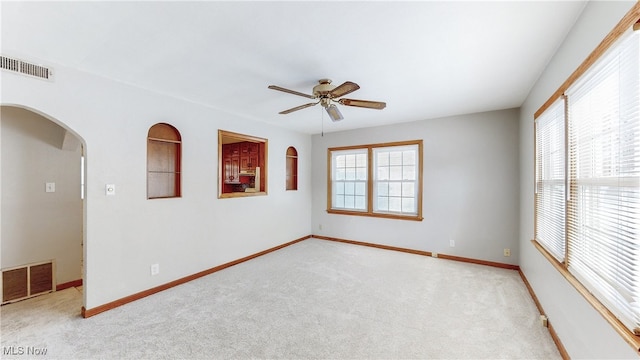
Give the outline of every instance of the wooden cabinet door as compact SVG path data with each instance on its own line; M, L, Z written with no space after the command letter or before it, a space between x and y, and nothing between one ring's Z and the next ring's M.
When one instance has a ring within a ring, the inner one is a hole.
M224 158L224 182L239 182L239 157L234 156Z
M256 166L257 166L258 158L257 154L250 154L252 155L241 156L240 159L240 170L243 171L248 171L255 170Z
M240 171L253 171L258 165L258 144L250 142L240 143L239 151L240 153Z
M251 169L255 170L255 169L258 165L258 157L257 153L253 153L255 154L250 155L249 160L249 164L251 168Z
M231 158L231 178L233 182L239 182L239 174L240 170L239 161L239 157L235 156Z

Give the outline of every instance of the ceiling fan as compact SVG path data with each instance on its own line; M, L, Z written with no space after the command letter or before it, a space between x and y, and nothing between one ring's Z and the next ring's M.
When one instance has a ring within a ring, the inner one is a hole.
M268 88L312 99L317 99L318 101L302 105L286 110L280 112L279 114L286 114L319 104L323 106L332 120L337 121L342 120L343 117L335 103L343 105L382 110L386 107L386 103L375 101L338 98L348 94L359 89L359 85L349 80L338 86L331 85L331 79L320 79L319 84L313 87L311 95L288 89L279 86L273 85L268 86Z

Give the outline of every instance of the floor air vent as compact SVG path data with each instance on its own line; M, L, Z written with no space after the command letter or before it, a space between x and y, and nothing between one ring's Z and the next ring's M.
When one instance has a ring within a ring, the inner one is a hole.
M5 56L0 56L0 68L14 72L30 76L48 80L52 80L53 74L52 70L49 68L44 66L31 63L18 59Z
M45 262L40 262L2 270L2 304L18 301L38 295L54 291L54 265L52 260Z

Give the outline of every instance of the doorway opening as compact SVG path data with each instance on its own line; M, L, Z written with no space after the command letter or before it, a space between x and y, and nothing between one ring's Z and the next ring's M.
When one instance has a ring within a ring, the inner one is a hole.
M3 275L3 305L48 293L75 288L84 304L86 300L84 289L86 205L85 200L85 156L86 146L83 139L63 123L37 111L23 107L2 105L0 122L1 150L0 168L1 226L0 236L1 246L1 263ZM11 271L25 267L39 271ZM34 264L52 264L34 267ZM9 277L9 273L20 276ZM28 290L23 293L21 286Z

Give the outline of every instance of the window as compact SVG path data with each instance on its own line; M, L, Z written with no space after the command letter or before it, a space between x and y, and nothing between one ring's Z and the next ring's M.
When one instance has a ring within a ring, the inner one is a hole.
M245 197L247 196L266 195L267 191L267 139L220 130L218 131L219 179L219 198Z
M289 147L286 152L286 190L297 190L298 186L298 157L296 149L293 147Z
M336 150L331 152L332 158L332 172L331 180L332 184L331 189L333 194L331 210L344 210L367 211L367 178L368 170L367 166L368 158L368 150L366 149L344 150Z
M400 146L377 148L373 148L374 168L374 207L374 211L381 212L407 214L413 215L417 214L417 163L418 145L409 145L407 146Z
M552 106L535 121L536 150L536 183L535 196L537 227L536 228L535 239L546 247L558 261L563 261L565 254L565 204L566 200L565 121L565 108L564 97L555 102Z
M614 315L612 322L618 322L632 334L640 335L640 194L640 34L628 33L565 90L567 112L563 111L561 105L551 105L536 120L536 240L590 293Z
M328 149L329 170L328 185L328 213L370 216L417 220L422 220L421 212L422 167L421 162L422 140L398 143L376 144Z
M162 123L151 126L148 133L147 148L147 195L148 199L179 197L181 196L181 138L180 134L172 125Z

